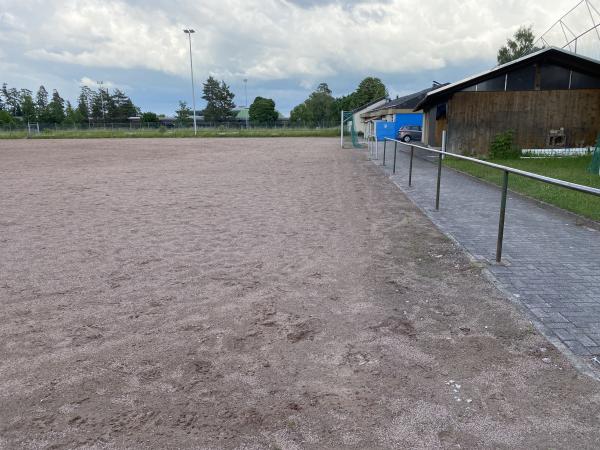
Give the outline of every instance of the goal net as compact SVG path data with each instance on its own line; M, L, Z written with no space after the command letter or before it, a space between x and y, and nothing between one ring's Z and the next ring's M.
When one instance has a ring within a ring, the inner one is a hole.
M350 111L342 111L341 114L340 134L341 144L341 148L362 148L362 145L360 144L356 127L354 120L354 114Z
M600 175L600 136L599 134L596 144L595 149L593 155L592 162L588 168L588 171L591 173Z

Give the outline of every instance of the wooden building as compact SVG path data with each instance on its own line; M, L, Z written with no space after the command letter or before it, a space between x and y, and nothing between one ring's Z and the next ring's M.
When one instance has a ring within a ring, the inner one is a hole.
M549 47L495 68L489 71L429 92L414 110L424 110L423 141L430 146L441 147L442 131L447 130L446 149L458 153L487 153L492 140L498 133L513 131L515 145L522 149L579 147L593 144L600 131L600 62L560 49Z

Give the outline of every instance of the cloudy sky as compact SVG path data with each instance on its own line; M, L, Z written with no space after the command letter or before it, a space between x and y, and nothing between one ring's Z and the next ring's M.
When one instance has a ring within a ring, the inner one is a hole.
M210 74L226 81L236 94L236 103L245 104L243 79L247 78L250 101L258 95L274 98L279 110L285 113L303 100L319 82L327 82L336 96L353 91L360 79L370 75L382 77L393 97L428 87L433 80L441 82L454 81L494 65L497 50L519 25L531 25L540 33L575 3L556 0L371 0L101 0L0 0L0 81L16 87L36 90L41 83L49 89L56 88L66 98L74 100L82 83L92 85L102 79L107 86L123 88L143 110L172 114L180 98L191 102L187 38L182 29L188 27L194 28L193 47L194 66L197 85Z

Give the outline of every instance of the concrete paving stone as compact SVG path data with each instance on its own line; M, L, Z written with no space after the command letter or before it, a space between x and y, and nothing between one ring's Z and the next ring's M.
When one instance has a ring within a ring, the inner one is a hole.
M561 328L557 328L553 330L556 335L563 341L576 339L568 330Z
M566 340L562 342L576 355L581 356L587 356L591 354L589 350L582 344L579 341L575 340Z
M573 332L574 338L587 347L600 345L599 344L599 343L592 339L588 336L586 334L579 332L575 331Z
M587 347L587 349L591 356L593 356L600 357L600 346L595 346L597 347Z

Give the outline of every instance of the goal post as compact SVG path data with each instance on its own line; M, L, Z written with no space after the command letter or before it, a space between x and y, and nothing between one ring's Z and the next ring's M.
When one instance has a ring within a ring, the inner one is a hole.
M362 148L362 146L359 142L358 135L354 121L354 113L351 111L341 111L340 120L340 140L341 148Z
M39 122L34 123L27 122L27 130L28 136L31 136L33 134L39 134L40 132Z

